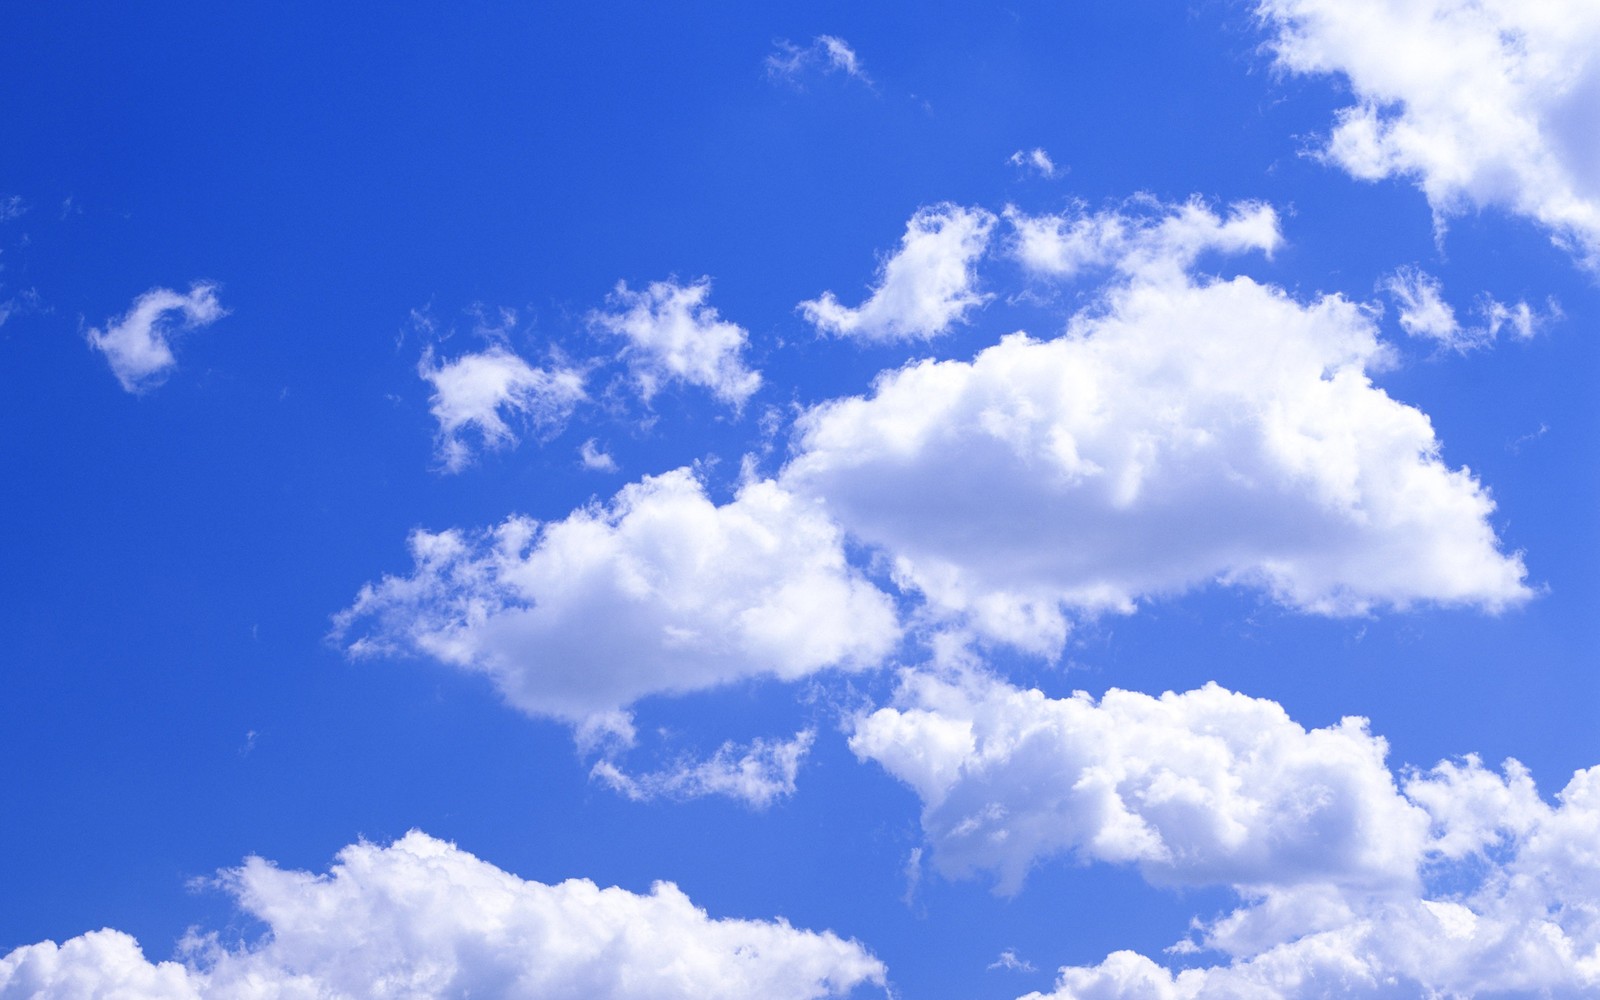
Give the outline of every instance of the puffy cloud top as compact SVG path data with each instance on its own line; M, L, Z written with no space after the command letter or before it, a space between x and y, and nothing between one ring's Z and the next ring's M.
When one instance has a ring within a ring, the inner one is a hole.
M1358 103L1341 111L1322 151L1327 158L1363 180L1401 175L1416 180L1440 216L1474 207L1499 206L1536 221L1590 269L1600 269L1600 5L1581 0L1260 0L1257 11L1276 32L1271 43L1279 65L1298 73L1340 74L1347 80Z
M1091 216L1066 224L1021 222L1024 251L1065 271L1099 261L1118 271L1099 303L1073 318L1065 335L1047 342L1013 334L969 361L924 361L881 375L871 395L822 403L800 418L797 450L781 481L796 493L819 497L847 530L891 555L900 582L921 591L935 611L967 620L984 634L1047 654L1060 646L1071 610L1128 609L1142 596L1176 592L1213 581L1259 586L1287 605L1315 613L1351 614L1424 602L1503 608L1528 598L1521 559L1501 550L1489 520L1494 504L1469 471L1447 467L1427 416L1375 387L1369 374L1390 362L1369 310L1334 294L1305 303L1249 278L1199 279L1188 270L1202 251L1273 246L1278 239L1269 209L1241 206L1226 220L1190 204L1155 222ZM1053 258L1040 244L1062 238L1073 247Z
M881 267L878 281L867 301L855 309L842 305L831 291L800 305L801 313L822 332L874 342L927 339L945 332L988 299L978 291L975 264L987 248L995 219L988 211L945 204L919 210L908 223L900 248Z
M112 929L92 932L58 945L48 941L18 949L0 960L0 998L39 1000L114 997L130 1000L244 1000L248 998L424 998L441 996L719 1000L806 1000L847 995L858 986L884 983L884 967L860 945L828 933L797 930L784 921L713 920L670 883L658 883L644 896L578 879L552 885L522 880L448 844L414 831L387 848L361 842L343 850L328 876L283 871L256 857L221 880L245 911L266 925L268 934L237 948L226 947L215 937L192 937L185 947L186 964L147 962L132 937Z
M771 481L746 484L731 503L716 505L690 471L682 469L626 486L611 503L578 510L562 521L544 523L514 516L487 533L417 531L410 539L415 571L364 587L353 606L337 616L336 632L354 655L414 651L490 676L509 702L527 712L582 722L620 710L648 694L699 690L757 675L793 679L830 667L858 668L877 664L899 638L897 615L890 601L846 562L841 533L814 505L793 496Z

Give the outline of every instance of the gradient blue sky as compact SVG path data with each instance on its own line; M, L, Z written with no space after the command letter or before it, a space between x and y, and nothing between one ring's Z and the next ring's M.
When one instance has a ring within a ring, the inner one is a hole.
M152 962L170 958L189 927L256 941L264 923L200 882L250 856L325 872L345 845L388 844L415 828L529 881L673 882L711 915L830 930L866 949L904 999L1013 996L1051 990L1061 968L1130 948L1173 970L1246 961L1233 953L1163 954L1201 922L1240 907L1240 882L1144 877L1139 867L1069 850L1048 853L1010 893L991 874L933 866L918 793L849 742L862 714L896 702L897 669L931 670L935 634L961 634L982 665L969 669L1056 698L1113 689L1159 694L1209 683L1279 704L1301 727L1367 718L1395 773L1473 754L1526 764L1548 804L1575 773L1600 761L1600 230L1560 229L1521 180L1494 176L1452 198L1424 191L1425 170L1363 178L1322 154L1340 111L1367 99L1348 71L1296 72L1270 44L1312 3L12 5L0 16L0 953L105 927L132 934ZM729 504L744 476L777 477L804 448L797 418L827 400L870 393L878 375L924 358L965 362L1017 329L1045 341L1103 308L1114 277L1044 280L1019 263L1001 214L1163 217L1191 199L1225 218L1229 205L1260 201L1276 210L1282 245L1271 254L1204 252L1191 273L1246 276L1303 304L1336 294L1361 306L1393 354L1368 370L1376 387L1431 419L1443 465L1465 470L1492 496L1492 554L1522 556L1530 595L1498 610L1483 595L1321 613L1251 584L1185 583L1136 593L1131 614L1066 603L1070 634L1044 656L986 636L892 577L890 549L841 515L844 552L906 624L891 651L849 672L823 666L791 681L757 676L632 703L638 741L614 760L631 773L669 772L729 741L815 736L791 787L763 806L732 795L665 795L636 802L594 775L569 721L515 708L480 672L416 652L352 658L333 621L364 585L412 572L413 529L470 531L518 514L555 523L632 483L692 465L713 503ZM919 208L966 206L996 214L976 291L989 298L923 338L873 340L829 334L799 306L828 290L857 305L880 280ZM707 304L746 332L740 359L762 384L739 406L670 379L646 400L599 316L619 285L710 278ZM502 410L518 440L444 470L420 360L452 361L497 346L536 368L585 371L588 400L541 426ZM212 283L223 314L174 339L175 364L128 392L90 342L150 291ZM1528 303L1532 335L1467 350L1407 333L1395 275L1415 267L1436 280L1464 330L1485 302ZM1546 125L1559 161L1600 214L1600 157L1560 159L1559 138L1600 132L1595 104ZM1387 9L1475 5L1364 0L1381 41ZM594 441L616 470L584 468L579 446ZM824 37L848 45L857 71L833 60ZM1600 75L1596 58L1572 62L1581 82ZM1011 158L1038 149L1053 173Z

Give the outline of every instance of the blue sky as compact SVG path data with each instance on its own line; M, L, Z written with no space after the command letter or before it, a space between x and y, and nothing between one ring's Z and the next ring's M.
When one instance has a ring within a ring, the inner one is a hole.
M1600 17L1582 0L1523 8L1498 0L1241 0L1215 3L787 6L511 5L386 10L14 7L0 18L0 407L4 407L0 745L0 996L233 997L251 980L276 995L1101 997L1587 995L1600 988L1600 726L1599 525Z

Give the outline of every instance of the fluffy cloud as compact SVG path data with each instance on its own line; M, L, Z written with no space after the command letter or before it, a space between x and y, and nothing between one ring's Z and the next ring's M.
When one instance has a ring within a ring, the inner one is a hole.
M1356 720L1309 733L1289 719L1280 706L1213 687L1158 697L1113 689L1097 702L1084 693L1057 700L974 674L953 678L907 672L893 707L882 708L857 722L850 747L914 788L924 802L923 824L937 868L952 877L992 870L1004 891L1017 892L1031 866L1054 855L1139 865L1149 880L1163 884L1289 885L1316 882L1366 887L1404 882L1427 833L1427 814L1400 797L1384 761L1385 745Z
M761 375L746 368L741 357L748 340L747 332L738 325L721 320L716 309L706 304L711 286L708 277L685 286L672 281L653 282L643 292L633 292L620 282L608 302L613 311L591 313L591 322L598 328L626 339L624 354L642 397L648 402L664 383L676 381L704 387L724 402L740 407L761 385Z
M765 65L769 79L782 81L797 86L806 73L818 68L823 73L841 72L871 87L872 82L855 51L844 39L829 34L815 37L811 44L803 47L786 40L775 42L776 50L768 56Z
M196 282L186 294L165 288L154 288L139 296L125 315L107 322L104 328L92 328L85 333L89 344L103 355L123 388L130 393L140 393L159 385L177 364L171 345L177 333L207 326L227 314L217 298L218 286L214 283Z
M899 625L892 603L847 563L839 530L820 511L769 481L747 483L730 503L717 506L691 472L682 469L626 486L608 505L591 505L556 523L513 517L485 533L416 531L410 541L416 569L409 576L389 577L362 589L354 605L336 617L335 633L354 656L414 652L490 677L509 703L529 713L594 724L647 695L699 690L758 675L795 679L829 667L853 669L876 665L898 640Z
M899 250L884 263L868 301L855 308L843 306L831 291L799 305L804 317L823 332L874 342L926 339L943 333L988 299L976 290L975 264L987 248L995 220L991 212L944 204L919 210L909 222Z
M1279 65L1296 73L1343 75L1357 102L1340 112L1321 154L1359 178L1407 177L1417 182L1440 217L1481 206L1498 206L1537 221L1589 268L1600 268L1600 8L1588 0L1530 3L1515 0L1260 0L1257 11L1275 32L1271 44Z
M799 767L814 742L815 731L806 729L788 741L756 739L747 748L725 742L712 757L702 761L682 760L665 769L641 775L629 775L611 759L599 760L590 773L635 802L662 798L684 800L713 795L723 795L742 800L756 808L764 808L779 798L793 794Z
M924 801L923 822L938 868L950 876L993 870L1003 889L1016 890L1029 867L1050 857L1132 864L1160 885L1222 884L1237 891L1242 904L1169 949L1188 958L1216 952L1225 962L1175 972L1133 952L1116 952L1098 966L1063 969L1053 1000L1129 997L1189 1000L1253 997L1474 995L1502 991L1592 996L1600 976L1600 767L1577 773L1553 806L1542 800L1525 770L1513 760L1498 774L1471 757L1396 776L1384 763L1386 745L1355 718L1324 729L1302 729L1277 704L1215 687L1156 697L1113 689L1098 701L1084 694L1056 700L967 671L946 675L907 673L893 705L859 719L851 747L913 787Z
M1383 287L1396 301L1400 326L1408 335L1434 341L1441 347L1461 353L1488 346L1496 340L1502 330L1508 327L1518 339L1530 339L1547 320L1524 301L1508 306L1487 296L1480 297L1477 309L1484 319L1481 325L1464 326L1458 319L1454 309L1444 300L1441 285L1437 279L1415 267L1402 267L1383 282ZM1550 307L1551 315L1559 315L1559 309L1552 303Z
M438 422L437 455L443 469L454 473L470 465L474 457L468 431L475 431L485 449L514 445L518 439L508 418L542 429L558 427L570 414L574 405L585 398L583 373L569 369L546 370L533 367L510 350L497 343L486 350L437 364L431 348L423 353L417 373L434 388L429 408Z
M221 883L267 931L254 942L227 948L215 937L192 937L184 946L183 962L149 963L130 936L110 929L92 932L58 945L48 942L22 947L0 960L0 998L43 1000L109 996L142 1000L229 1000L259 997L353 997L524 996L576 998L791 998L797 1000L848 995L859 986L884 983L884 967L860 945L831 934L797 930L784 921L713 920L670 883L659 883L645 896L576 879L555 885L524 881L441 841L415 831L387 848L364 843L345 848L328 876L283 871L256 857L223 876Z
M1489 520L1494 505L1470 472L1445 465L1428 417L1375 388L1368 373L1390 362L1370 310L1334 294L1305 303L1249 278L1199 279L1188 270L1201 252L1275 246L1280 238L1270 209L1239 205L1226 219L1192 204L1145 217L1093 216L1039 222L1016 217L1022 259L1036 261L1042 273L1108 266L1116 273L1095 304L1073 318L1065 335L1045 342L1014 334L969 361L922 361L880 376L871 395L822 403L800 418L796 453L781 478L787 489L820 499L849 532L889 553L899 582L924 594L933 613L964 620L986 635L1049 655L1060 646L1072 613L1130 609L1140 596L1177 592L1214 581L1260 587L1287 606L1317 613L1351 614L1424 602L1502 608L1528 598L1521 558L1501 551Z

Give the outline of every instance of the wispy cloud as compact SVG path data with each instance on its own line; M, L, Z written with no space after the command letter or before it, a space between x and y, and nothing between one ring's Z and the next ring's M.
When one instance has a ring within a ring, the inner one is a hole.
M765 61L768 79L799 87L806 75L842 73L871 87L873 83L855 50L844 39L831 35L818 35L809 45L801 46L785 39L774 42L774 50Z
M177 365L172 346L179 333L205 327L227 314L217 298L219 286L210 282L196 282L186 294L166 288L154 288L138 297L127 313L106 323L103 328L92 328L85 333L89 344L103 355L123 388L131 393L141 393L160 385Z

